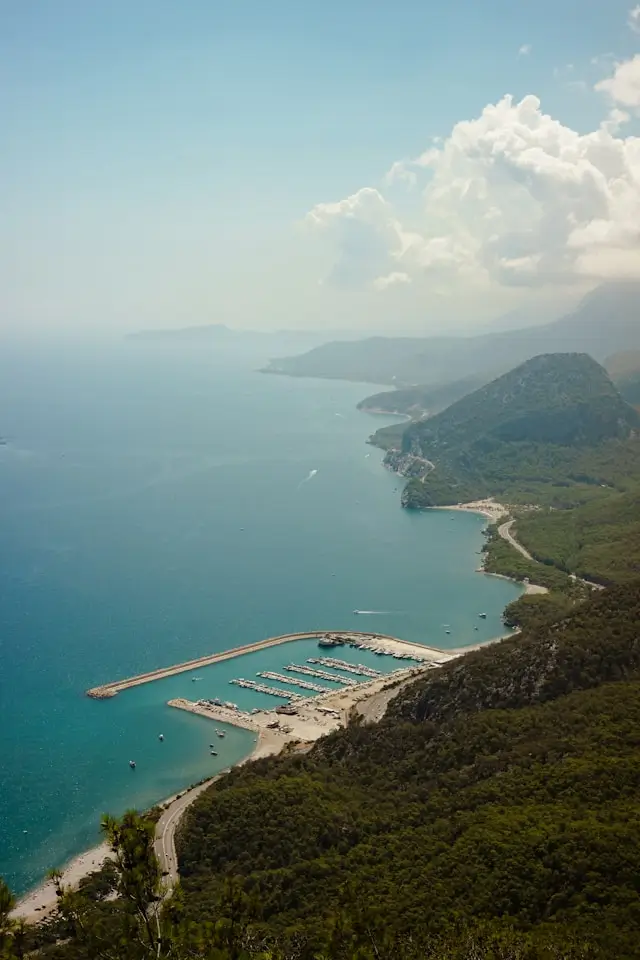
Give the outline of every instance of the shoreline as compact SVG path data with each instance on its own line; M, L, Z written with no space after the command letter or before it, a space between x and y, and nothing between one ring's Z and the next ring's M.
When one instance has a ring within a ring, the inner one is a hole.
M243 718L227 711L228 715L218 716L190 701L169 701L169 705L222 722L233 724L255 732L256 740L252 750L230 768L215 775L211 782L238 766L281 753L288 744L298 744L309 749L316 740L344 724L350 711L356 709L367 717L367 701L374 700L378 714L373 719L380 719L388 702L398 689L427 671L449 660L515 635L519 631L511 631L485 641L463 647L446 650L386 637L398 650L410 646L418 647L427 654L422 665L408 668L359 685L309 698L304 703L307 712L297 732L292 728L290 733L266 728L266 724L279 716L274 711L262 711L259 722L242 722ZM55 912L57 900L52 880L44 880L17 900L11 916L37 923ZM61 868L63 885L76 887L83 878L100 869L111 853L109 846L103 842L75 856ZM495 523L501 518L509 515L509 509L491 498L446 506L436 506L429 509L476 513ZM135 678L104 685L96 689L121 688L157 678L153 675L173 668L164 668ZM546 588L478 568L478 572L523 585L525 593L546 593ZM318 712L327 698L339 702L338 715L324 714L323 722L309 716L308 712ZM177 799L203 785L197 783L153 805L166 811ZM226 651L215 656L225 659L247 651ZM190 660L188 665L179 665L188 670L195 662ZM268 641L258 641L256 645L272 644ZM294 717L285 717L287 727ZM305 636L319 636L319 630ZM385 700L383 694L389 690Z
M268 724L280 719L286 729L296 717L276 714L275 709L260 712L258 720L252 715L221 708L206 709L195 702L180 698L167 704L216 722L232 724L255 733L256 737L252 750L241 759L204 782L209 785L232 769L271 756L278 755L290 744L309 749L316 740L344 724L351 709L364 706L363 714L367 716L366 701L374 697L377 705L384 688L389 688L389 700L401 684L435 666L435 648L428 648L433 658L422 666L414 666L364 682L353 688L341 688L305 700L303 706L304 712L297 730L269 729ZM11 916L29 923L37 923L54 914L57 904L55 886L51 880L44 880L18 899ZM93 872L99 870L112 853L108 844L103 842L75 856L61 867L63 886L77 887L80 881ZM190 792L200 792L202 784L194 784L154 805L166 813L171 806ZM339 716L322 712L333 702Z

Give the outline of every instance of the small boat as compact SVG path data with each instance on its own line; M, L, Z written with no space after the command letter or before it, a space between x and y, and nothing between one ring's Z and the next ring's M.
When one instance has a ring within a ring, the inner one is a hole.
M360 614L360 610L356 609L354 609L353 612L354 615L358 615Z
M159 741L163 741L164 740L164 736L161 732L158 737Z
M194 682L202 680L204 678L195 676L193 677L192 678L192 682Z
M487 614L485 613L479 613L478 615L480 619L485 619L487 618Z
M134 760L130 760L129 763L129 765L131 769L135 769L136 767L136 763Z
M445 631L447 635L450 635L451 633L451 631L449 630L447 630Z
M218 737L223 738L226 736L225 732L218 729L216 729L216 733Z
M211 756L216 756L218 755L216 751L215 750L211 750L210 753Z

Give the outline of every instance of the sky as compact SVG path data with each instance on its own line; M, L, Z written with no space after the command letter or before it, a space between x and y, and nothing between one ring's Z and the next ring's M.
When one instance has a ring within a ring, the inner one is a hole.
M618 0L355 0L108 0L0 0L0 333L55 336L73 334L118 336L131 330L215 323L254 329L300 328L428 334L479 328L510 311L537 318L561 312L602 280L640 276L640 6Z

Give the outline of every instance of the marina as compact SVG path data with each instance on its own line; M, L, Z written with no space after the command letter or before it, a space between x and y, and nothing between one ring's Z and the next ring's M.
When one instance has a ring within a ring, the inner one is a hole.
M320 679L330 680L345 686L350 686L357 685L358 681L347 677L332 674L327 671L315 669L309 666L294 664L290 664L282 668L289 672L293 672L316 677Z
M103 684L86 691L87 696L96 699L110 698L127 689L182 673L197 670L203 667L286 643L302 640L317 639L321 648L347 645L382 655L386 654L398 659L432 662L436 659L448 659L446 651L379 633L310 631L311 632L285 634L246 644L227 650L143 673L127 678ZM361 671L361 675L371 675ZM322 665L334 666L330 663Z

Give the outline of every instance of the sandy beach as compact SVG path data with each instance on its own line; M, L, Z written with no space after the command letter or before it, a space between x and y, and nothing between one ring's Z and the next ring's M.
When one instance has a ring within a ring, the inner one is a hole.
M510 511L508 507L490 498L486 499L473 501L446 506L438 506L430 507L429 509L453 511L473 512L484 516L494 522L509 515Z
M237 765L244 764L279 753L290 743L310 745L322 736L343 726L352 707L370 719L379 719L391 697L395 695L399 687L429 667L414 667L352 687L310 698L301 705L297 716L282 716L272 710L250 715L220 707L204 707L187 700L170 701L170 705L221 722L233 724L255 732L257 738L254 750ZM38 922L54 912L57 903L54 883L46 881L18 901L12 916L31 922ZM75 887L83 877L100 868L109 855L109 847L104 843L79 855L63 868L62 886ZM158 805L167 808L178 799L174 795ZM276 720L280 723L278 729L268 728ZM435 665L435 650L430 665ZM441 655L448 659L447 652Z

